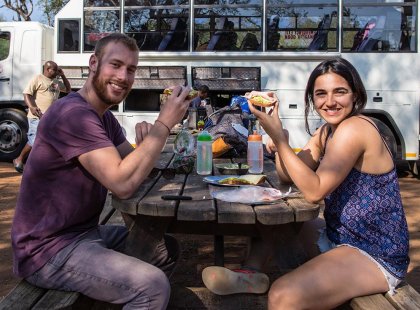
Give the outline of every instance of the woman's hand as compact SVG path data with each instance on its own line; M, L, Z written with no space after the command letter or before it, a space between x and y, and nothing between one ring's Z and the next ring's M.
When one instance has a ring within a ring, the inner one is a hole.
M253 106L253 105L248 103L249 107L251 113L255 115L259 121L261 126L263 127L265 131L270 137L274 146L283 138L287 141L287 137L282 128L282 124L279 118L278 113L278 99L276 95L272 92L259 92L253 91L247 96L253 96L255 95L262 96L265 98L270 98L274 103L273 107L267 114L264 110L260 111Z

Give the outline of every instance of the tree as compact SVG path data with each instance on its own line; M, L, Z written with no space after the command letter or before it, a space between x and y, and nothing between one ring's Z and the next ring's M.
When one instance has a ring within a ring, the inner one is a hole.
M54 23L54 18L57 13L67 4L69 0L41 0L40 2L39 0L39 5L43 11L43 14L46 19L47 24L53 27Z
M0 6L0 8L5 7L16 12L17 14L18 21L31 21L31 19L30 15L32 14L33 10L33 0L12 0L3 0L4 4ZM15 20L14 17L13 20Z

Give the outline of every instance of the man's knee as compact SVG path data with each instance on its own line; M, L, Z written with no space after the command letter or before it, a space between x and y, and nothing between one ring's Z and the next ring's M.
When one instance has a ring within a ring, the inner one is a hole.
M170 284L168 279L164 272L154 266L150 266L150 270L139 275L140 281L138 289L140 293L127 304L127 309L136 309L144 307L147 303L147 307L151 309L165 309L169 301L170 293ZM144 283L147 282L147 286L144 289Z
M161 298L168 299L169 301L170 291L170 284L168 278L163 271L157 268L153 267L153 271L149 272L147 275L149 287L149 294L155 295L160 297Z

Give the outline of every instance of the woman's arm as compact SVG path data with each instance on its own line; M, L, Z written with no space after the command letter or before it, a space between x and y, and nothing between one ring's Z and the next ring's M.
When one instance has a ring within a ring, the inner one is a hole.
M316 164L320 158L323 145L322 140L324 136L324 131L320 129L316 133L309 141L302 151L297 156L289 145L287 137L282 129L281 122L278 116L278 106L277 102L271 114L267 114L256 109L250 105L250 110L259 119L260 123L271 138L278 152L279 168L283 171L287 171L288 175L293 182L300 190L308 201L316 202L321 200L338 186L345 178L361 156L365 150L364 133L360 135L360 129L354 120L351 121L347 120L342 122L338 127L334 134L328 142L323 160L316 169Z

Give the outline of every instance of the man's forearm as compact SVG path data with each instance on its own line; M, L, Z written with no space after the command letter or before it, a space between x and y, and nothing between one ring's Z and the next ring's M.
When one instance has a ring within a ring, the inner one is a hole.
M66 88L66 92L69 93L71 91L71 87L70 83L64 73L61 76L63 83L64 84Z
M33 96L32 96L28 94L24 94L24 101L28 108L35 107L37 107L36 103Z

